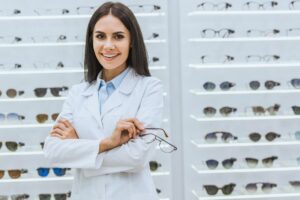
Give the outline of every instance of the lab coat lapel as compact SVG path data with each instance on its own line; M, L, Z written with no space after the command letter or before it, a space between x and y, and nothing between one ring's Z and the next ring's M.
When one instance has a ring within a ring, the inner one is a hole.
M125 97L129 95L131 93L135 86L138 80L138 77L133 69L130 68L127 74L122 81L119 87L113 92L111 96L107 99L102 108L103 110L102 109L101 119L113 109L119 106L121 106L124 101Z
M85 103L84 101L83 105L88 111L95 119L100 126L101 127L103 127L102 124L100 116L100 108L98 94L98 82L97 82L93 84L81 95L84 95L86 98Z

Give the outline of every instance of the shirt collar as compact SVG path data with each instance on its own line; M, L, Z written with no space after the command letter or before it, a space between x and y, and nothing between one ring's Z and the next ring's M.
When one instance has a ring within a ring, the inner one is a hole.
M99 83L99 88L97 89L99 89L104 85L111 85L115 88L114 89L118 88L124 78L128 72L129 71L129 67L127 67L124 71L108 82L106 83L103 79L99 78L102 76L102 71L99 72L101 73L99 73L97 82Z

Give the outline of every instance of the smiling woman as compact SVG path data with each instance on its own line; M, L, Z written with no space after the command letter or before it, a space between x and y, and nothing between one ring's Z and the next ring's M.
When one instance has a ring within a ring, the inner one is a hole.
M153 138L154 134L147 133L147 130L160 129L162 120L163 102L163 91L161 81L151 76L148 68L147 55L142 33L135 17L128 7L120 3L107 2L98 8L92 16L88 25L86 39L84 64L87 70L86 82L78 84L72 87L54 126L45 141L44 150L45 155L54 168L76 168L71 200L81 200L85 199L94 200L157 200L158 198L150 172L149 163L155 151L156 141L160 142L164 139L149 141L149 137Z

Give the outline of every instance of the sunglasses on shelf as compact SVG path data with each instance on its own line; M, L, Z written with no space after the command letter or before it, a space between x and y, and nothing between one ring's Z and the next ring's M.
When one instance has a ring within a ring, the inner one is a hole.
M36 119L38 123L45 123L48 119L48 114L38 114L37 116L36 114ZM51 119L54 121L56 120L59 114L60 113L54 113L51 115Z
M270 157L269 157L262 159L262 162L263 166L268 167L272 167L275 160L279 159L278 158L277 156L272 156ZM247 164L248 167L252 168L257 167L259 160L255 158L252 158L249 157L245 158L245 160Z
M276 139L276 138L280 138L281 136L281 135L274 132L268 132L265 136L265 138L266 140L271 142L272 141ZM252 132L254 133L250 133L249 136L250 140L254 142L258 142L261 139L262 135L256 132Z
M150 161L149 164L150 170L153 172L157 170L158 168L162 166L161 164L156 161Z
M232 7L232 4L228 3L229 2L224 2L216 3L208 1L204 1L206 2L203 2L197 5L197 9L206 10L219 10L219 11L223 10L227 10Z
M21 147L25 146L25 143L17 142L19 143L12 141L8 141L4 143L6 144L5 145L6 147L9 151L14 152L19 148L17 147ZM0 140L0 149L2 148L2 144L5 142L1 142Z
M10 178L15 179L20 178L21 174L29 173L28 172L28 170L26 169L16 170L18 169L14 169L12 170L7 170L8 172L8 176L9 174ZM0 170L0 179L1 179L3 178L5 174L5 170Z
M299 190L300 188L300 181L289 181L289 184L295 189Z
M7 97L11 98L15 98L16 96L20 96L24 94L26 92L22 91L18 91L14 89L8 89L6 92ZM2 92L0 89L0 98L2 96Z
M219 86L221 90L225 91L229 90L236 85L235 83L227 81L221 83L220 84ZM203 88L208 91L212 91L216 88L216 84L212 82L206 82L203 84Z
M220 108L219 111L222 116L226 117L233 113L237 111L237 108L225 106L225 107ZM217 110L215 108L211 107L206 107L203 109L203 113L208 117L212 117L216 115Z
M234 162L238 161L237 160L236 158L228 158L230 159L226 159L222 161L222 165L225 169L229 169L233 167ZM208 160L205 161L207 162L205 162L208 168L211 169L216 169L218 167L219 163L219 161L212 159Z
M0 122L2 122L6 120L9 121L20 121L25 119L25 116L20 115L16 113L10 113L6 114L0 113Z
M293 107L292 105L292 109L295 115L300 115L300 106L298 106L294 105Z
M267 1L263 2L253 1L246 1L248 2L244 3L244 8L248 10L267 10L275 8L278 4L278 2L276 1Z
M11 200L24 200L29 198L31 196L27 194L15 194L10 196ZM9 196L5 195L0 195L0 200L9 200Z
M252 106L252 110L255 115L263 115L267 113L270 115L276 115L279 110L280 106L279 104L273 104L275 105L265 108L261 106Z
M66 86L62 87L57 87L45 88L47 87L43 88L36 88L34 89L34 93L36 97L44 97L46 94L48 89L50 89L51 94L56 97L64 96L66 95L62 95L67 91L68 91L68 87L64 87Z
M220 189L224 195L230 195L233 191L236 185L237 184L231 183L226 185L225 185L222 187L218 187L215 185L203 185L203 186L206 191L208 195L216 195Z
M63 176L65 175L67 170L72 170L69 168L52 168L53 172L56 176ZM39 176L44 177L48 176L50 171L50 168L38 168L37 171Z
M247 184L245 188L247 192L252 193L256 193L258 189L258 185L261 185L261 190L265 193L270 193L274 187L277 187L277 184L271 183L257 182L255 183L251 183Z
M238 139L239 138L235 136L228 132L221 131L217 131L215 132L211 132L207 134L206 133L205 140L205 141L209 143L213 143L217 142L218 138L218 136L222 136L220 137L222 141L227 143Z
M54 200L65 200L69 197L71 197L71 192L67 192L69 193L61 193L53 194ZM46 194L39 194L39 200L51 200L51 198L52 194L48 193L49 194L44 193Z
M270 80L266 80L268 81L265 81L264 85L266 89L270 90L277 86L278 86L282 85L278 82ZM255 90L259 89L260 85L261 85L259 81L252 81L249 83L249 87L253 90Z

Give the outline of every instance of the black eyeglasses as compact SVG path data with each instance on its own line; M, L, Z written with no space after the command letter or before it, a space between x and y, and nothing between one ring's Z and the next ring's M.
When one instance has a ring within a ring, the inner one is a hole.
M231 4L227 2L213 3L215 2L204 1L206 2L203 2L197 5L197 9L208 10L227 10L232 7L232 4Z
M292 109L295 115L300 115L300 106L298 106L294 105L293 107L292 105Z
M255 10L264 9L262 10L272 9L278 5L278 2L274 1L268 1L261 3L262 2L253 1L249 1L244 4L244 7L249 10Z
M211 38L220 37L225 38L229 37L235 33L236 32L232 29L225 28L217 30L208 28L207 29L203 29L201 32L202 37L207 38Z
M205 189L208 195L215 195L219 192L217 191L220 190L222 191L224 195L229 195L233 192L234 188L237 185L233 183L229 183L231 184L224 185L223 187L218 187L215 185L203 185L203 186Z
M268 132L265 136L265 138L266 140L271 142L272 141L276 139L277 138L281 137L281 135L274 132ZM262 136L262 135L256 132L252 132L254 133L250 133L249 136L250 140L254 142L256 142L260 140Z
M15 98L17 96L21 96L26 92L19 90L21 91L17 91L16 89L11 88L7 90L6 89L6 93L7 97L11 98ZM2 92L0 89L0 98L2 96Z
M67 95L66 94L66 91L68 91L68 87L62 86L64 87L59 87L43 88L35 88L34 91L36 97L44 97L46 94L48 89L50 89L51 94L56 97L63 96Z
M174 145L165 140L157 135L157 134L149 132L147 132L139 135L139 136L143 138L144 141L148 144L149 144L155 141L158 141L160 150L166 153L170 153L178 149L177 148L175 145ZM164 135L166 137L168 137L168 135L164 129L160 128L144 128L147 130L161 131Z
M38 61L34 63L33 62L33 67L36 69L50 69L55 67L56 69L63 68L64 68L65 64L61 61L56 62L58 61L51 62L53 61L50 62Z
M273 162L279 158L276 156L272 156L270 157L269 157L262 159L262 162L263 166L267 167L271 167L273 166ZM253 168L257 166L259 161L258 159L254 158L247 157L246 159L245 157L245 160L247 164L248 167Z
M214 131L216 132L211 132L206 134L205 139L208 143L213 143L217 142L218 136L222 135L221 136L222 141L227 143L238 139L238 137L237 137L232 134L228 132L220 131Z
M226 117L233 113L237 111L237 108L225 106L225 107L220 108L219 111L222 116ZM203 113L208 117L212 117L215 116L217 111L216 108L212 107L206 107L203 109Z
M298 0L292 0L294 1L290 1L289 5L289 9L293 10L296 9L300 9L300 1Z
M153 172L157 170L158 168L162 166L162 164L157 162L158 161L150 161L149 164L150 170Z
M258 188L259 183L261 186L261 190L266 193L267 193L271 192L274 187L277 187L277 184L273 183L255 182L257 183L251 183L247 184L245 188L249 193L253 193L257 192Z
M20 178L21 174L29 173L28 172L28 170L27 169L23 169L19 170L17 169L13 169L11 170L7 170L8 172L8 176L9 174L10 178L15 179ZM2 179L3 178L5 174L5 170L0 170L0 179Z
M0 122L4 122L6 120L12 122L21 121L25 119L25 116L17 114L18 113L7 113L9 114L0 113Z
M294 88L299 89L300 89L300 79L298 78L294 78L293 80L292 78L290 82Z
M201 62L202 64L211 63L221 63L226 64L224 63L229 63L233 62L235 58L233 56L229 55L224 55L223 57L219 58L213 58L212 56L206 55L202 55L201 58Z
M272 80L269 80L265 81L264 85L266 89L270 90L277 86L278 86L282 85L278 82ZM257 90L260 86L261 85L259 81L253 80L255 81L251 81L249 84L249 87L253 90Z
M147 37L148 40L158 38L159 36L159 34L157 33L152 33L151 35Z
M233 167L234 162L238 161L237 160L236 158L228 158L230 159L226 159L222 161L222 165L225 169L229 169ZM205 161L205 162L208 168L211 169L216 169L218 167L219 163L219 161L212 159L208 160Z
M141 5L128 5L129 9L134 13L149 13L156 12L161 10L161 6L157 5L145 4Z
M221 83L220 84L219 86L221 90L225 91L229 90L236 85L235 83L227 81ZM212 82L206 82L203 84L203 88L208 91L212 91L216 88L216 84Z
M55 200L65 200L69 197L71 197L71 192L67 192L69 193L61 193L53 194ZM39 194L39 200L50 200L52 195L48 193L49 194Z
M252 106L252 110L255 115L263 115L267 113L269 113L269 115L276 115L279 110L280 106L279 104L273 104L275 105L265 108L261 106Z
M27 194L15 194L10 196L11 198L11 200L24 200L29 198L31 196ZM5 195L0 195L0 200L8 200L9 198L9 196Z
M280 56L278 55L274 55L276 54L272 55L249 55L246 57L246 61L249 62L274 62L279 60L280 58Z
M279 34L280 32L280 30L278 29L265 30L253 29L248 29L246 32L248 37L264 37L275 36Z
M9 151L14 152L19 148L17 147L21 147L25 146L25 143L19 142L10 141L6 141L5 144L6 147ZM2 144L5 143L0 141L0 149L2 148Z

